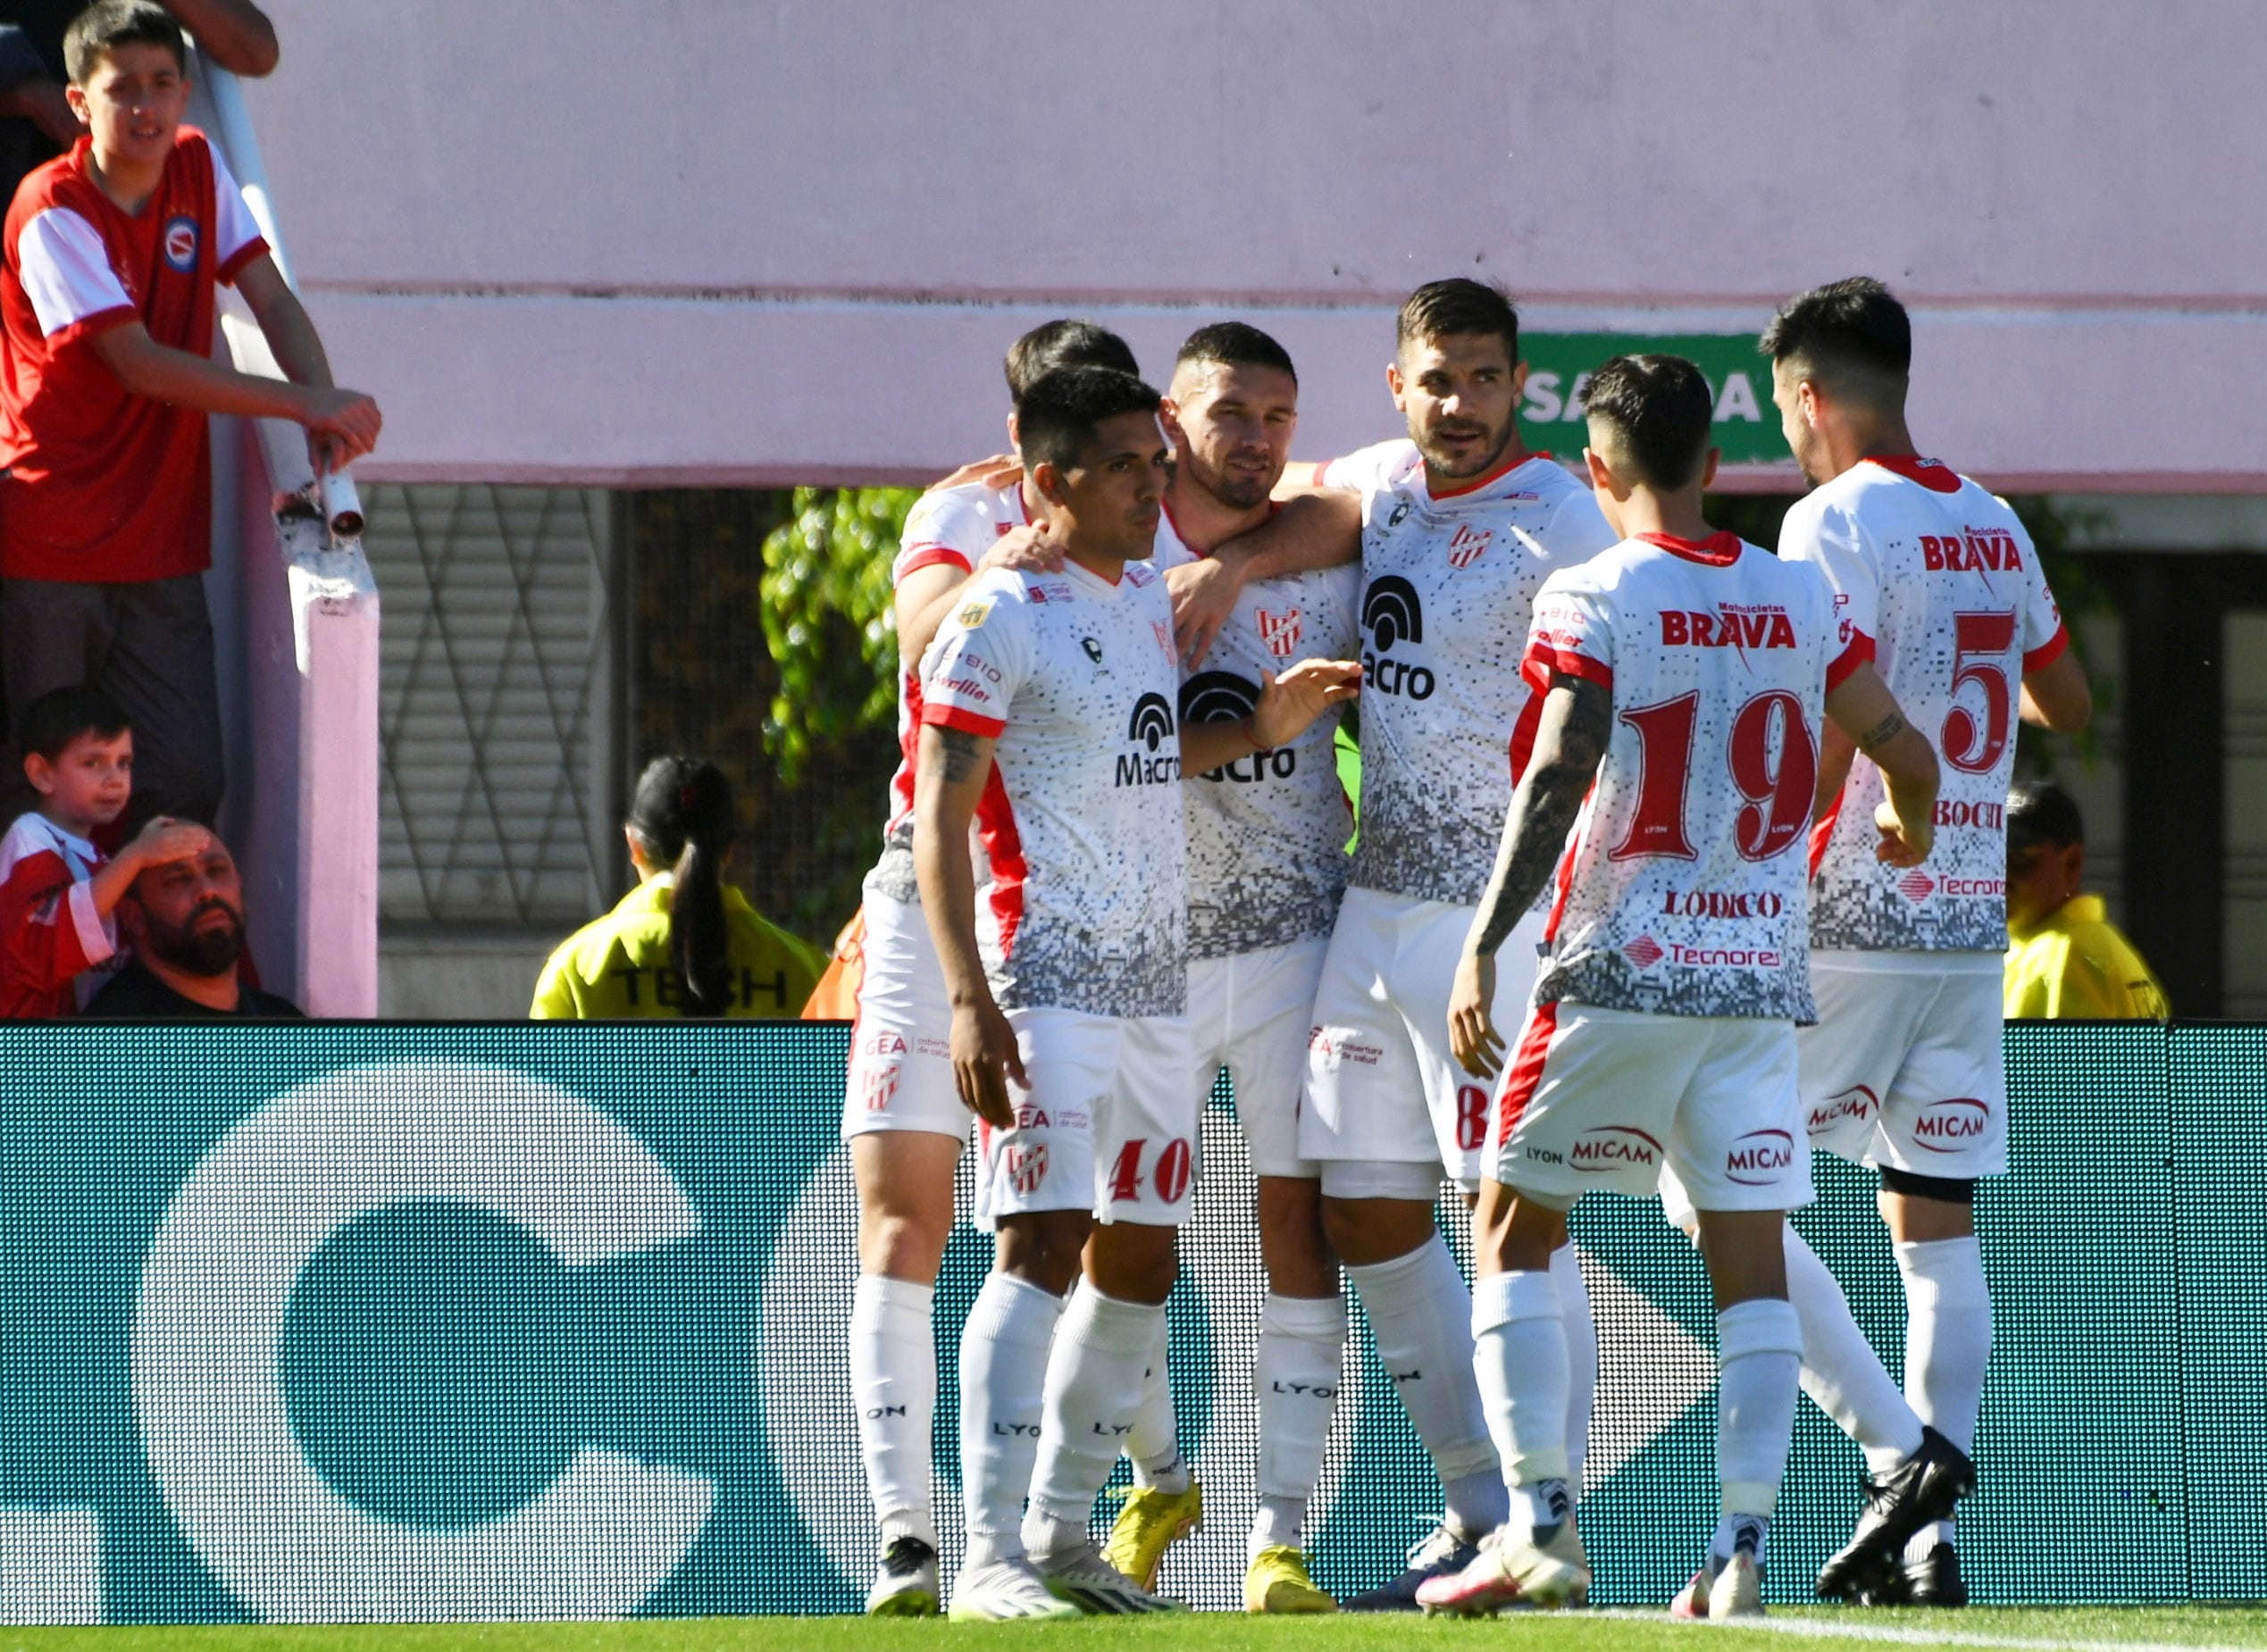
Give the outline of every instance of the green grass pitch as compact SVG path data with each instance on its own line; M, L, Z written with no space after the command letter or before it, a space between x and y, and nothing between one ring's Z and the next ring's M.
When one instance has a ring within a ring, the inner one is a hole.
M390 1625L340 1627L138 1627L0 1630L0 1652L956 1652L1003 1648L1066 1651L1226 1652L1251 1647L1271 1652L1450 1652L1504 1646L1524 1652L1643 1652L1694 1646L1696 1637L1732 1637L1727 1647L1778 1652L1812 1648L1851 1652L1868 1645L2008 1648L2012 1652L2144 1652L2158 1648L2267 1649L2267 1610L2234 1606L2144 1607L1987 1608L1964 1612L1778 1610L1759 1627L1674 1625L1659 1613L1509 1614L1493 1622L1435 1622L1407 1616L1255 1620L1227 1614L1092 1620L1065 1624L969 1625L836 1617L639 1621L609 1623Z

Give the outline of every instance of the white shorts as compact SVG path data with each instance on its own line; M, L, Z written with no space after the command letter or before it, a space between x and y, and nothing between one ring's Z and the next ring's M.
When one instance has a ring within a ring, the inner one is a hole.
M863 955L841 1135L846 1139L872 1131L914 1131L966 1139L973 1115L958 1097L949 1055L951 1009L923 907L868 891L865 896Z
M1319 938L1280 947L1258 949L1226 958L1191 960L1187 1001L1195 1050L1195 1095L1200 1114L1212 1093L1219 1067L1228 1067L1234 1087L1237 1118L1246 1141L1255 1176L1315 1179L1320 1166L1299 1156L1299 1118L1306 1071L1306 1049L1316 993L1329 941Z
M1202 1109L1188 1081L1193 1061L1187 1018L1118 1018L1047 1006L1008 1011L1030 1089L1008 1085L1019 1122L1008 1131L979 1125L975 1210L979 1220L991 1226L1004 1215L1087 1208L1100 1221L1178 1227L1187 1217Z
M1485 1085L1463 1071L1451 1054L1447 1019L1454 973L1476 909L1352 887L1345 895L1318 983L1307 1055L1307 1102L1300 1119L1299 1148L1303 1156L1323 1163L1324 1192L1337 1197L1371 1197L1335 1165L1433 1165L1468 1189L1476 1187L1483 1166L1491 1094ZM1499 951L1494 1018L1507 1034L1519 1023L1535 980L1543 918L1532 913L1522 919Z
M1651 1195L1668 1170L1699 1208L1721 1211L1788 1210L1810 1204L1813 1196L1797 1085L1794 1029L1788 1021L1686 1017L1614 1009L1564 1000L1533 1009L1522 1029L1496 1099L1489 1177L1548 1204L1570 1205L1585 1192L1605 1189L1635 1197Z
M1934 1177L1967 1181L2006 1173L2008 1134L2002 1017L2003 957L1980 952L1827 952L1811 954L1811 971L1819 1023L1798 1033L1801 1091L1811 1144L1849 1160Z

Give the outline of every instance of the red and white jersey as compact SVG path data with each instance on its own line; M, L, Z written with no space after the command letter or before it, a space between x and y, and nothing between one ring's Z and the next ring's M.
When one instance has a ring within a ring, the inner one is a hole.
M1875 859L1874 809L1886 794L1878 767L1860 755L1839 798L1817 824L1811 942L1824 950L2004 950L2005 802L2012 774L2022 673L2048 664L2067 647L2067 636L2028 533L2006 503L1934 460L1865 460L1797 502L1786 515L1778 548L1783 558L1818 563L1834 588L1845 632L1871 638L1878 668L1910 722L1938 752L1941 780L1933 851L1924 866L1899 871Z
M996 738L993 772L976 815L991 881L979 900L978 935L996 1001L1004 1008L1053 1006L1117 1017L1177 1016L1186 1011L1188 889L1175 703L1179 673L1167 586L1153 566L1133 562L1116 585L1071 563L1059 575L993 569L970 582L921 663L923 722Z
M1691 1016L1814 1020L1808 975L1807 832L1813 804L1824 696L1868 656L1863 639L1839 639L1831 589L1818 573L1720 532L1699 543L1648 534L1623 542L1585 566L1553 573L1538 595L1523 669L1540 695L1556 670L1610 689L1615 718L1607 750L1552 883L1549 955L1535 991L1538 1004L1564 998L1618 1009Z
M1359 704L1362 763L1360 836L1351 880L1356 885L1418 898L1476 905L1485 890L1536 705L1519 673L1520 651L1536 592L1552 571L1585 563L1615 541L1588 488L1552 459L1538 455L1438 496L1431 492L1416 445L1406 438L1376 445L1318 470L1322 484L1359 490L1366 505L1360 557L1364 587L1359 616L1365 676Z
M113 926L97 914L88 879L107 862L101 850L32 812L21 815L0 840L0 1018L48 1020L71 1017L108 976L97 968L117 955Z
M210 564L210 465L206 413L129 392L85 341L111 327L138 320L156 342L204 358L213 348L216 283L231 283L245 265L268 250L235 181L200 132L180 128L155 194L138 215L125 213L89 177L90 139L30 173L18 188L0 237L0 577L64 581L140 581L200 572Z
M920 496L908 515L891 571L892 588L917 570L941 563L969 574L991 543L1028 521L1019 482L999 489L973 484L930 490ZM914 775L922 705L918 665L900 663L898 685L898 730L901 759L892 777L883 855L866 880L867 889L902 902L916 902L919 895L911 852L914 805Z
M1344 847L1352 829L1351 812L1335 767L1336 714L1328 713L1292 742L1185 779L1184 799L1190 883L1189 945L1192 959L1224 958L1329 935L1351 865ZM1303 658L1352 659L1359 642L1356 607L1360 571L1350 564L1245 585L1200 669L1184 676L1178 694L1183 724L1244 716L1257 705L1263 670L1279 672ZM1158 533L1153 564L1163 572L1197 560L1167 518Z

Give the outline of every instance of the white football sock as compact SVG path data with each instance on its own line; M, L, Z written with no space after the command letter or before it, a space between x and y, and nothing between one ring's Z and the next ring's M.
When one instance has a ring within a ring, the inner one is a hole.
M1790 1450L1803 1347L1799 1318L1788 1300L1758 1297L1739 1303L1719 1313L1719 1391L1717 1453L1724 1515L1772 1515Z
M1147 1363L1165 1308L1108 1297L1083 1280L1073 1294L1046 1371L1042 1431L1023 1531L1027 1549L1044 1555L1087 1539L1095 1498L1110 1475L1140 1403Z
M1945 1240L1901 1243L1893 1247L1908 1301L1905 1369L1905 1394L1920 1417L1964 1451L1972 1453L1993 1337L1993 1314L1978 1237L1971 1235ZM1953 1523L1945 1520L1921 1530L1908 1545L1908 1558L1921 1559L1938 1543L1953 1542Z
M961 1339L959 1369L962 1481L969 1539L967 1568L1023 1556L1020 1522L1039 1444L1049 1350L1064 1304L1036 1283L1013 1277L995 1266L975 1299Z
M1767 1564L1769 1516L1748 1514L1719 1515L1719 1523L1711 1543L1708 1569L1711 1574L1720 1573L1740 1547L1748 1548L1760 1570Z
M1248 1549L1252 1556L1270 1546L1299 1547L1305 1507L1319 1479L1341 1383L1346 1320L1343 1297L1307 1299L1270 1292L1264 1301L1259 1324L1254 1373L1259 1441L1255 1487L1259 1501Z
M938 1547L932 1505L932 1435L938 1383L932 1318L934 1288L874 1274L861 1274L857 1283L849 1327L849 1358L861 1453L883 1546L908 1535Z
M1178 1443L1177 1426L1168 1369L1169 1317L1160 1315L1147 1359L1142 1395L1125 1450L1134 1465L1135 1484L1176 1494L1187 1490L1191 1476Z
M1475 1285L1473 1315L1476 1378L1509 1492L1509 1521L1515 1536L1525 1538L1564 1517L1570 1494L1566 1431L1569 1411L1570 1369L1560 1284L1549 1270L1528 1270L1484 1276Z
M1418 1249L1384 1264L1346 1268L1370 1320L1379 1357L1436 1469L1451 1526L1474 1540L1502 1523L1507 1508L1498 1464L1474 1375L1470 1297L1445 1242L1437 1233Z
M1551 1272L1561 1298L1561 1318L1569 1356L1569 1382L1566 1446L1568 1472L1567 1479L1577 1501L1580 1496L1599 1372L1599 1341L1577 1248L1570 1242L1552 1253Z
M1819 1407L1862 1448L1870 1473L1877 1477L1891 1473L1920 1448L1922 1424L1854 1320L1842 1288L1806 1241L1790 1225L1786 1231L1785 1250L1788 1297L1798 1316L1803 1355L1801 1386Z

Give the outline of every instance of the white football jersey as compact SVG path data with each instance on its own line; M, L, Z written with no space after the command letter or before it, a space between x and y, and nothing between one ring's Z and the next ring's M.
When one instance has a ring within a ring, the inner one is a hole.
M1329 935L1348 877L1352 815L1335 767L1336 714L1326 713L1293 742L1184 780L1184 794L1191 885L1189 941L1193 958L1222 958ZM1305 658L1352 659L1359 642L1355 607L1360 571L1349 565L1246 585L1200 670L1184 675L1178 707L1184 724L1246 714L1257 703L1262 671L1279 672ZM1162 572L1196 560L1167 520L1158 533L1153 563Z
M1000 489L974 485L929 490L919 497L908 515L891 570L892 588L916 570L942 563L970 572L992 542L1029 521L1019 482ZM900 760L890 784L890 807L882 856L865 881L866 889L901 902L917 902L918 891L912 857L914 772L920 714L920 688L917 664L899 664L897 697L897 723Z
M1615 716L1607 751L1557 869L1538 1004L1563 998L1618 1009L1694 1016L1814 1020L1808 975L1807 850L1825 694L1867 657L1862 641L1839 641L1831 590L1816 572L1720 533L1699 544L1652 534L1625 541L1586 565L1553 573L1538 594L1524 668L1540 695L1556 670L1608 688Z
M1382 443L1326 466L1317 475L1326 485L1358 489L1364 496L1359 622L1365 677L1359 703L1362 765L1360 835L1351 880L1357 885L1416 898L1476 905L1485 890L1533 716L1518 663L1535 593L1552 571L1584 563L1615 541L1588 488L1552 459L1538 455L1442 496L1431 493L1417 446L1406 439Z
M1818 563L1834 588L1843 626L1872 640L1878 669L1911 723L1938 753L1941 778L1932 853L1924 866L1899 871L1875 859L1874 810L1886 792L1878 767L1860 755L1839 799L1817 824L1811 942L1824 950L2004 950L2005 803L2012 774L2022 673L2050 663L2067 646L2067 636L2028 533L2004 501L1933 460L1866 460L1818 488L1788 510L1779 538L1782 557Z
M1147 563L1130 563L1116 586L1071 563L1059 575L991 570L971 581L921 663L923 722L996 738L994 771L976 818L992 881L979 897L978 933L994 995L1002 1008L1053 1006L1120 1017L1180 1015L1185 1012L1187 888L1176 705L1179 673L1169 599L1161 576Z

